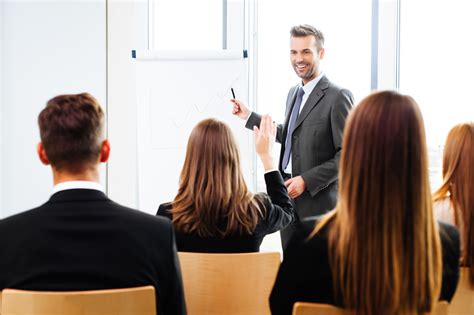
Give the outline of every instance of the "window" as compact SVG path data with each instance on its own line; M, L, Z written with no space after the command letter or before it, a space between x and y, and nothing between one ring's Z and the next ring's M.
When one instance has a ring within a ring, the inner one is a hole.
M223 45L223 0L175 0L171 1L167 0L154 0L151 5L153 14L151 20L151 37L153 41L151 48L158 49L187 50L201 50L222 49Z
M447 1L412 0L403 2L401 7L400 58L400 88L402 93L412 95L420 106L424 119L426 129L430 160L430 171L432 190L436 190L442 183L441 175L443 146L449 130L456 124L474 120L474 107L471 94L472 82L471 76L474 71L474 43L470 40L474 22L471 15L474 10L474 3L470 1L459 0Z
M289 31L292 26L305 23L310 24L321 30L325 37L325 57L321 64L323 71L332 82L351 90L357 101L370 92L371 56L371 1L367 0L359 1L344 0L326 1L315 1L294 0L281 2L267 1L259 2L257 22L258 46L258 91L257 102L258 110L263 113L268 112L278 121L282 121L284 117L285 103L289 88L299 82L299 78L295 74L290 64L289 57Z

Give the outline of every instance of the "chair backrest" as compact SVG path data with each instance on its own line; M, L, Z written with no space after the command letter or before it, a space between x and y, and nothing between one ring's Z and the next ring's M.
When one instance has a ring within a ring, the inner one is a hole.
M9 289L3 290L3 297L1 315L81 315L85 314L90 315L156 315L155 294L155 290L153 286L145 286L143 287L105 290L83 291L50 292L44 291L32 291Z
M222 314L231 315L236 314L257 315L270 314L269 301L270 292L273 286L280 263L280 253L267 253L217 254L178 252L183 279L183 283L187 309L189 315L200 314Z
M469 275L469 268L464 267L460 269L460 279L454 296L451 302L450 307L450 314L459 315L470 315L474 314L474 287L470 286Z
M292 315L354 315L355 312L348 310L343 309L332 305L315 303L299 302L294 304ZM448 302L442 301L437 303L433 312L424 314L428 315L430 314L435 315L448 315Z
M293 307L292 315L345 315L352 314L351 312L328 304L313 303L303 302L296 302Z

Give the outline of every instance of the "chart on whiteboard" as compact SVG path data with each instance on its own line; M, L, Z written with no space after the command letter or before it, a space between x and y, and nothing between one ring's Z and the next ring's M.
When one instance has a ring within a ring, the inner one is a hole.
M231 92L231 88L237 91L241 91L242 100L245 98L242 78L234 77L220 78L216 76L215 78L193 78L192 82L189 77L185 80L175 81L176 86L172 86L171 82L167 82L159 85L157 81L153 80L156 84L155 86L149 86L145 95L149 96L143 100L145 102L144 107L148 109L146 116L150 127L152 145L153 149L162 149L179 148L184 146L191 131L193 126L198 122L203 119L212 117L232 123L235 119L231 114L231 109L229 101L232 97Z

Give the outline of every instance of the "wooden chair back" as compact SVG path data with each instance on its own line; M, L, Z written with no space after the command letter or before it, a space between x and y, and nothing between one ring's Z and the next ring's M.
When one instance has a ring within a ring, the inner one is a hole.
M144 287L104 290L51 292L43 291L33 291L10 289L3 290L3 294L2 308L0 314L5 315L97 315L156 315L155 290L153 286L145 286Z
M248 315L257 315L270 314L269 298L280 264L280 254L275 252L267 253L216 254L178 252L183 279L183 283L188 315L212 314L225 315L243 314Z
M460 277L458 285L454 296L451 302L450 307L450 314L457 315L474 315L474 286L471 286L469 279L469 268L464 267L460 269Z
M355 312L348 310L343 309L332 305L315 303L299 302L294 304L292 315L354 315ZM449 303L442 301L436 304L434 311L430 313L424 313L427 315L448 315L448 309Z

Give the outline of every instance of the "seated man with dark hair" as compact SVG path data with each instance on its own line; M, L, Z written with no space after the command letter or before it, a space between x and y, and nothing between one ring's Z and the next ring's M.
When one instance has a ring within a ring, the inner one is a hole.
M49 201L39 207L10 217L0 221L0 290L11 288L30 290L61 291L121 288L154 285L156 292L158 314L186 314L180 271L171 221L121 206L107 198L99 182L98 164L108 161L110 149L109 141L104 138L104 114L99 104L91 95L85 93L74 95L61 95L50 100L38 117L41 139L37 147L39 158L44 165L51 165L55 187Z

